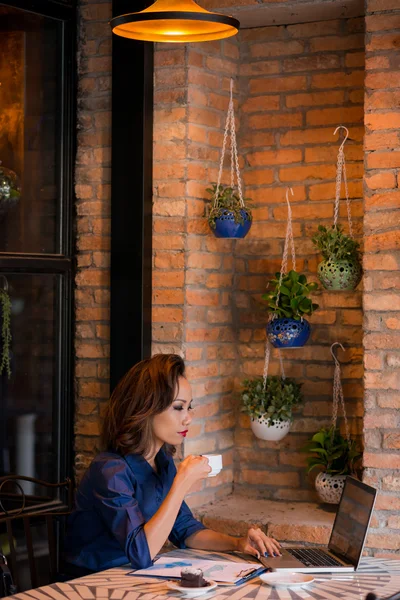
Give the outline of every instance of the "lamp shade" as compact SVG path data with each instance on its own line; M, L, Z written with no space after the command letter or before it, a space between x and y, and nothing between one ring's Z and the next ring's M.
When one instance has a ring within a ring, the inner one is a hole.
M177 43L209 41L231 37L238 32L240 24L235 18L222 14L209 12L198 5L192 0L157 0L154 4L140 12L127 14L113 18L110 23L113 33L127 38L144 41Z

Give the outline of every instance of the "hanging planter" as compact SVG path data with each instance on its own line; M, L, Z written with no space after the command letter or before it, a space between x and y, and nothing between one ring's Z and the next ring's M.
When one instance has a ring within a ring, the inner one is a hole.
M303 450L312 454L307 460L308 465L307 474L317 468L322 469L315 481L315 487L320 500L326 503L339 504L345 481L347 475L356 476L356 467L361 455L356 441L351 439L346 413L340 373L340 364L333 351L334 345L340 345L343 350L342 344L335 343L331 347L331 353L334 359L335 365L333 388L332 422L330 428L322 428L312 436ZM345 429L345 437L336 426L339 404L341 404L343 413Z
M356 288L362 277L362 270L359 249L359 243L352 238L344 234L340 226L338 225L331 228L327 228L323 226L319 226L317 234L312 238L315 245L321 253L324 259L318 266L318 276L325 289L332 290L352 291Z
M346 475L336 475L325 472L322 472L317 475L315 482L315 487L319 498L323 503L334 504L339 504L343 490L346 478Z
M285 437L290 429L293 418L291 409L302 401L301 384L290 378L286 378L283 372L281 377L273 376L243 381L242 399L243 403L242 411L251 417L251 428L255 436L260 439L270 441L279 441Z
M322 255L324 260L318 264L318 276L325 289L332 290L353 291L362 279L362 270L359 244L353 237L350 202L348 194L347 180L345 164L344 147L349 132L346 127L340 126L335 130L334 135L341 127L347 132L338 152L334 220L333 227L318 226L318 231L311 240ZM338 223L339 207L341 190L342 176L344 183L349 231L349 235L344 234L342 227Z
M0 160L0 215L5 214L10 209L17 205L20 198L21 192L17 175L11 170L2 166Z
M281 270L269 284L273 288L261 297L266 300L270 315L270 320L266 328L268 341L276 348L291 348L302 347L307 341L310 335L310 326L305 317L311 315L318 308L318 304L313 303L309 297L310 294L318 289L318 283L308 282L305 275L296 272L296 261L292 225L291 209L287 189L286 198L288 209L288 217L284 249ZM293 269L287 274L289 244L291 249ZM294 191L290 188L292 196Z
M0 289L0 321L1 325L0 344L0 375L7 374L9 379L11 376L11 338L12 340L11 331L11 300L8 291L8 283L5 277L1 276L4 280L4 288Z
M213 206L210 211L208 218L209 224L216 238L244 238L247 234L251 226L252 218L250 210L242 207L239 197L234 188L220 184L218 194L217 193L217 184L213 184L212 188L206 190L215 198L217 198L217 206Z
M212 204L208 217L208 221L211 229L217 238L237 239L245 237L250 229L252 221L252 216L251 211L245 204L249 199L243 198L236 141L234 109L233 104L233 81L231 78L230 87L230 99L227 116L220 164L217 183L212 184L212 188L208 188L207 191L213 199ZM221 184L222 174L228 133L229 133L231 142L231 181L230 186ZM236 175L237 186L233 183Z
M267 326L267 335L272 345L277 348L288 348L303 347L308 340L311 331L309 322L304 317L300 320L284 317L286 318L277 318L270 321Z

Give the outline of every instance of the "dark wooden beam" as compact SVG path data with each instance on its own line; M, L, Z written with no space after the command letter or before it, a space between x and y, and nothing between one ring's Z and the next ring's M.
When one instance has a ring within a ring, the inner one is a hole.
M110 380L111 390L132 365L150 355L151 343L151 277L152 255L152 153L153 131L153 44L134 41L113 34L112 83L112 175L111 212L111 338ZM141 0L133 4L131 0L113 0L113 17L145 8L146 3Z

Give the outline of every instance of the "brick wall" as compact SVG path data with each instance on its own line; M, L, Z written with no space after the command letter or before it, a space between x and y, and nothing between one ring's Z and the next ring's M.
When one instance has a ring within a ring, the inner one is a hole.
M346 148L351 195L357 234L361 234L363 209L360 197L364 49L361 19L314 24L252 30L226 42L179 46L158 45L156 52L154 180L154 246L153 351L177 351L185 356L198 407L191 437L186 443L186 452L223 451L228 468L223 479L210 480L192 496L192 505L203 504L232 490L234 453L237 448L235 486L248 494L301 499L310 498L297 449L306 436L328 419L332 370L328 349L332 341L341 340L349 349L341 357L353 432L360 433L363 397L360 291L354 294L322 292L318 300L322 307L313 317L313 338L303 351L293 351L286 363L287 374L305 379L306 401L298 416L293 431L278 447L254 440L245 417L237 415L239 383L243 375L259 375L262 370L265 314L260 310L260 296L271 273L279 267L286 216L283 185L293 186L294 226L299 267L315 274L317 259L308 237L318 221L331 223L335 158L338 144L332 133L339 123L350 127L351 139ZM367 0L365 185L364 401L365 480L381 489L369 543L372 552L384 554L398 549L399 508L398 404L398 280L399 254L397 129L400 119L397 108L399 87L397 45L400 23L400 0L387 0L384 12L380 0ZM76 347L76 461L78 477L97 449L101 407L108 396L109 306L110 95L111 39L108 22L111 15L110 1L81 0L79 37L78 146L76 177L77 212ZM228 95L229 76L235 77L235 97L243 173L248 195L253 198L255 222L248 239L237 242L214 240L204 219L204 189L216 176ZM272 357L271 372L277 372L276 356Z
M111 3L81 0L79 12L78 81L78 126L75 191L77 200L76 206L77 264L76 287L76 329L75 333L76 371L75 389L76 401L75 444L77 478L79 478L98 448L98 439L101 409L109 394L109 274L110 252L110 184L111 118L111 34L108 22L111 17Z
M373 548L376 555L387 556L400 549L400 497L400 451L399 421L400 311L400 278L399 274L400 258L400 205L399 178L400 156L398 145L400 82L398 43L400 32L400 1L390 0L384 3L377 0L368 0L366 20L365 141L365 178L364 182L365 202L365 253L364 258L365 280L364 306L365 386L364 454L365 480L380 489L374 523L374 528L368 538L368 545Z
M245 376L261 376L263 369L266 314L262 307L261 296L269 279L280 270L287 216L285 197L286 186L291 186L295 195L291 197L297 268L315 281L319 258L310 239L319 224L332 225L335 190L336 159L340 138L332 134L339 124L349 127L350 136L345 149L354 227L357 237L362 236L363 112L364 50L363 18L277 27L260 28L241 32L240 82L242 91L240 148L245 162L244 179L247 195L252 199L254 223L246 240L236 242L234 293L240 342L238 346L240 379L236 380L236 388ZM249 417L241 414L236 433L236 458L235 489L248 495L293 500L315 500L311 477L305 474L305 455L299 452L308 437L324 425L329 425L332 408L333 361L330 352L330 345L337 340L346 347L345 353L340 351L345 398L352 434L362 434L363 394L361 290L352 293L323 291L315 296L321 308L311 317L312 335L304 349L282 351L286 374L302 382L305 400L298 412L291 432L283 441L276 443L257 440L251 432ZM278 354L274 351L270 365L270 374L279 374ZM340 210L341 220L347 232L346 209L344 200Z
M269 278L280 268L286 219L285 186L294 188L293 211L298 267L314 278L318 261L310 239L317 222L332 223L338 138L332 135L336 125L345 124L352 130L347 149L349 186L356 232L362 234L362 164L364 52L363 19L283 27L270 27L240 32L236 40L183 47L159 45L156 53L154 202L154 263L153 350L178 351L185 356L198 407L190 440L185 443L185 452L225 451L229 467L235 447L235 489L248 495L284 499L314 499L314 493L304 471L305 458L299 451L309 434L330 421L333 366L328 349L335 340L345 344L343 376L352 433L362 434L362 337L361 293L322 293L318 300L322 309L313 317L313 338L305 349L286 352L286 373L304 382L305 402L298 415L292 433L281 443L260 442L252 434L248 417L238 414L240 382L244 377L262 375L266 317L260 299ZM246 190L254 205L254 225L244 241L216 240L209 230L205 215L206 188L216 179L228 99L229 75L234 77L239 146ZM191 499L192 506L225 493L233 475L230 467L222 476L206 482L216 490L200 489ZM270 373L278 373L278 362L273 355Z
M154 186L153 351L178 352L186 358L187 375L193 385L195 411L189 439L185 443L185 453L223 452L224 473L198 486L190 498L192 506L202 504L232 491L233 469L233 432L235 420L231 394L236 366L235 333L233 325L232 292L234 262L233 255L234 241L216 241L210 232L205 217L205 189L211 181L216 181L229 95L229 75L236 76L239 54L236 40L219 43L208 43L184 47L157 45L155 59Z

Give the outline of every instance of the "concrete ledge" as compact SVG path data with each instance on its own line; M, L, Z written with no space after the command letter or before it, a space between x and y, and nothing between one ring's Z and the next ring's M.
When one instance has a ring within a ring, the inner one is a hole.
M243 536L250 525L257 525L268 535L277 539L282 542L294 542L298 545L311 543L324 545L328 543L336 512L336 506L323 505L301 502L282 502L250 499L243 496L233 494L223 499L207 505L194 509L194 514L206 527L235 536Z

